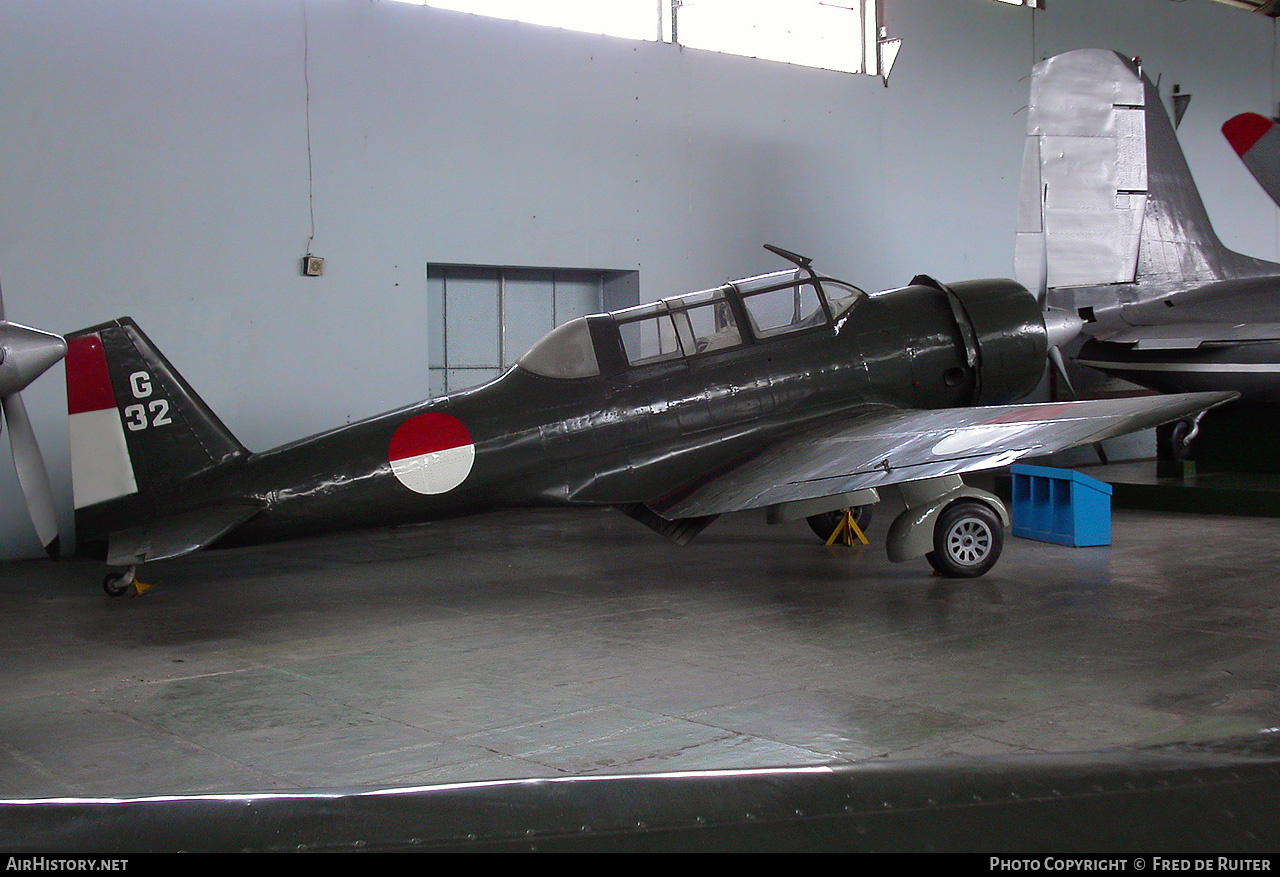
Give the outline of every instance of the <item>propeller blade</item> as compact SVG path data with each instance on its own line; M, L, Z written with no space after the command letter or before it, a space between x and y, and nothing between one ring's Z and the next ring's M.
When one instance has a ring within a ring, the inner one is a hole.
M1065 361L1060 349L1054 345L1048 348L1048 357L1065 385L1072 400L1079 400L1079 395L1072 384L1065 367ZM1104 466L1109 462L1106 452L1101 442L1096 442L1092 445L1100 461Z
M1079 397L1073 386L1066 369L1064 359L1060 349L1056 346L1052 346L1048 348L1048 357L1056 370L1067 389L1071 399L1076 401Z
M1040 217L1042 249L1040 263L1040 269L1038 281L1037 298L1043 308L1047 303L1048 281L1048 237L1046 221L1047 193L1047 183L1042 188Z
M16 470L38 538L51 558L57 558L59 551L59 535L52 490L46 467L20 394L14 393L0 400L9 428L9 437Z

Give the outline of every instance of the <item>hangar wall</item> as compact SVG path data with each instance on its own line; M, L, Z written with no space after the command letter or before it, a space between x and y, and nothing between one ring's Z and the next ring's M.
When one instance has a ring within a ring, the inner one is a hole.
M897 285L924 271L946 280L1010 274L1029 69L1033 60L1078 47L1101 46L1143 56L1150 71L1196 95L1180 132L1218 230L1229 245L1272 260L1280 254L1278 213L1224 144L1217 127L1237 111L1274 112L1274 22L1203 0L1054 0L1043 14L986 0L888 0L890 31L905 40L888 89L872 78L501 21L378 0L10 0L0 5L0 273L8 318L63 333L124 314L133 316L247 446L259 450L427 396L426 264L467 263L639 270L641 301L776 267L759 245L769 241L810 255L827 271L871 289ZM55 481L66 543L71 533L69 464L60 366L24 394ZM39 556L10 464L0 465L0 558ZM303 278L297 268L310 234L307 112L314 179L315 253L328 259L323 278Z

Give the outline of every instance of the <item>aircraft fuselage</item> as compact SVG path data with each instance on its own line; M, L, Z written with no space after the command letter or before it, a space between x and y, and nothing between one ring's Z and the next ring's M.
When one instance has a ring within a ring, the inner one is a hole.
M398 524L478 513L506 506L651 504L708 472L740 462L797 430L869 403L911 408L938 408L1010 401L1028 393L1039 381L1046 343L1040 308L1028 291L1010 281L971 281L949 290L924 282L860 299L837 317L828 305L805 326L768 337L744 327L753 325L732 291L723 301L744 329L735 345L635 365L622 338L619 313L583 318L599 371L586 377L552 378L518 364L489 384L404 408L208 470L187 480L166 502L170 515L229 502L262 507L221 544L256 543L351 527ZM155 505L126 498L100 506L117 530L131 516L142 522L156 515ZM97 506L80 510L84 533L92 540Z

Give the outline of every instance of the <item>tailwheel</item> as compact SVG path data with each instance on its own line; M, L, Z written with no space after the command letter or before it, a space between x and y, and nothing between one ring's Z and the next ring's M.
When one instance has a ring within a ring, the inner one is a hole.
M1004 534L1000 519L987 504L973 500L964 500L952 504L940 514L934 529L934 550L925 557L938 573L946 577L969 578L981 576L992 568L1001 554Z
M136 566L130 566L124 570L110 573L103 578L102 587L106 594L113 597L124 596L136 583Z
M835 510L810 516L805 519L813 532L826 544L833 544L836 538L847 534L848 540L845 544L855 544L856 533L864 534L869 527L873 516L873 506L869 504L854 507ZM857 526L856 532L846 525L846 515L850 515L852 523Z

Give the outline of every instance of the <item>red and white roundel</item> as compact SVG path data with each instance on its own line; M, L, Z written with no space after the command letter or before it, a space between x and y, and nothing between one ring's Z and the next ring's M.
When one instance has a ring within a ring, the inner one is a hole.
M389 457L393 473L402 484L419 494L438 494L446 492L460 485L470 473L475 457L475 446L468 430L460 420L447 414L431 412L412 417L397 428L390 441Z

